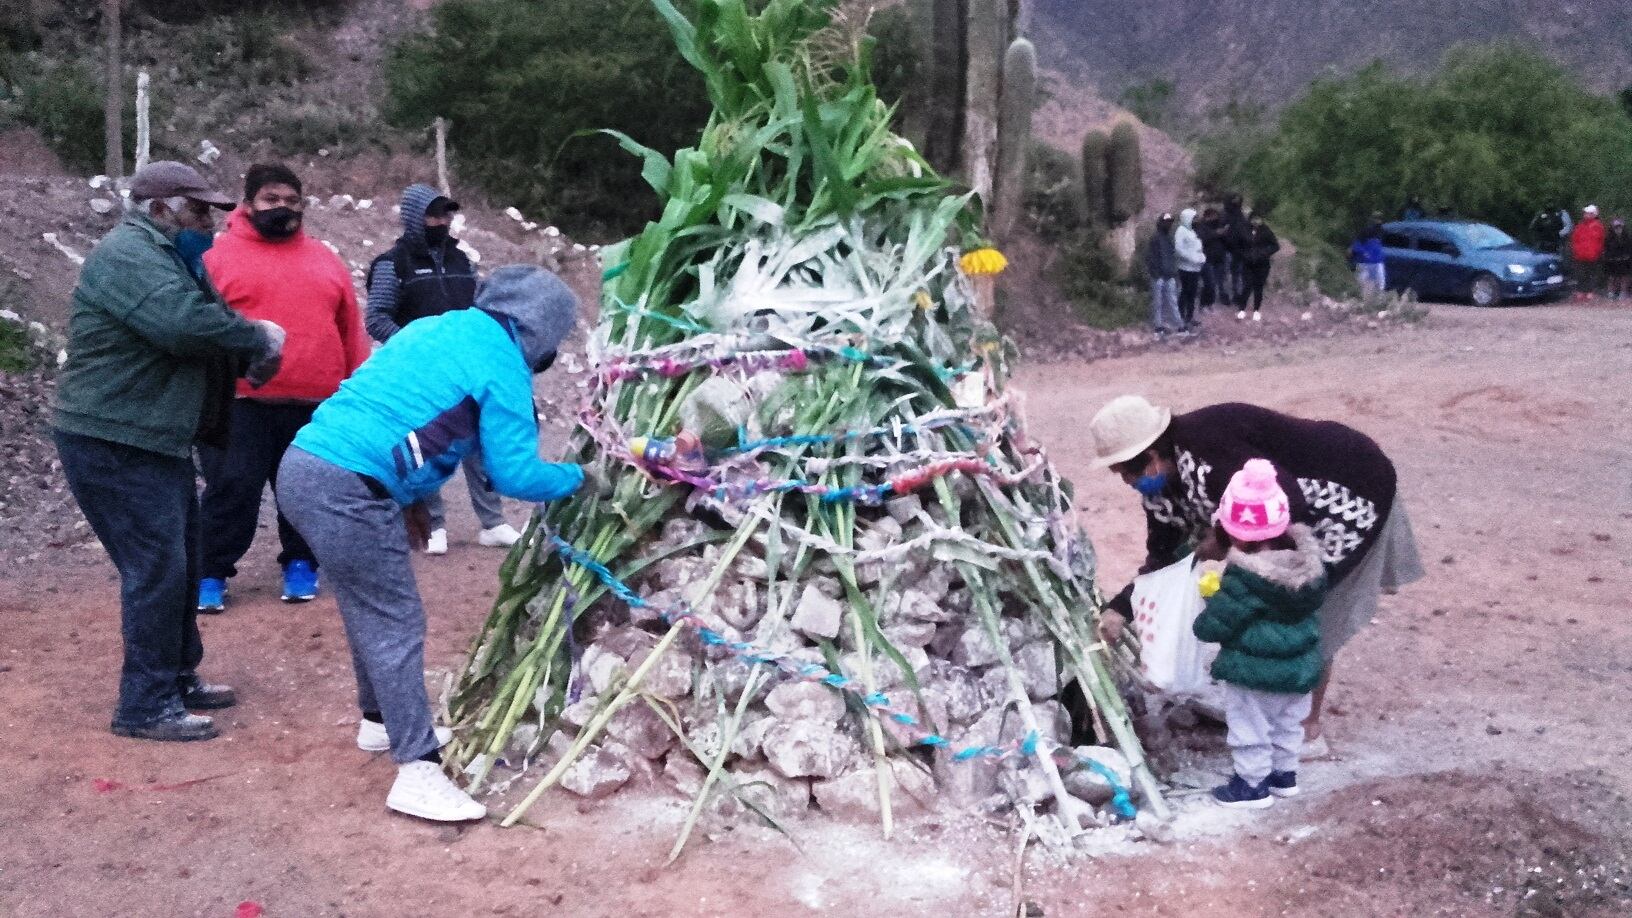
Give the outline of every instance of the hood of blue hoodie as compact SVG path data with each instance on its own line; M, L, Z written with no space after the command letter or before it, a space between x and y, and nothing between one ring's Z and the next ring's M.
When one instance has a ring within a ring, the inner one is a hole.
M529 367L537 370L545 359L555 353L576 322L578 298L557 275L541 267L530 265L506 265L495 270L477 290L474 306L498 318L507 325L518 342Z
M402 240L416 247L425 247L425 220L427 208L438 198L442 196L441 192L427 184L417 183L404 190L400 204L400 217L403 230Z

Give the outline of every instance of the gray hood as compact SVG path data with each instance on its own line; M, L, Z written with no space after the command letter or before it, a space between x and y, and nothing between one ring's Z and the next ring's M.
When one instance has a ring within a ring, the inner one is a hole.
M1232 548L1228 554L1228 563L1239 566L1273 583L1294 590L1301 589L1320 580L1325 573L1321 546L1311 527L1296 523L1287 529L1296 547L1291 550L1268 550L1249 554Z
M519 342L528 366L538 371L545 360L557 351L562 341L574 326L579 305L577 297L558 276L540 267L531 265L505 265L496 270L478 287L474 307L508 320L511 330Z
M427 209L437 198L442 197L441 192L427 184L417 183L404 190L400 204L400 217L403 230L402 240L416 247L423 247L425 243L425 218Z

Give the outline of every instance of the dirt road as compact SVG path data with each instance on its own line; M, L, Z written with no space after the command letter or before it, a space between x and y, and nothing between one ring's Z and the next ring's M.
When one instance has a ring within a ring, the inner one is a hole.
M1340 660L1329 732L1341 759L1305 768L1306 795L1262 814L1234 815L1192 801L1183 805L1177 843L1163 847L1107 835L1096 858L1033 851L1025 862L1023 895L1049 915L1624 915L1632 913L1632 769L1632 617L1628 613L1632 454L1632 309L1560 307L1479 312L1440 306L1421 327L1277 347L1188 348L1117 360L1032 367L1022 373L1033 430L1071 474L1109 586L1119 585L1137 563L1143 536L1134 498L1118 481L1086 471L1081 431L1091 412L1112 395L1136 390L1183 409L1232 398L1352 423L1379 439L1398 464L1431 579L1394 598ZM790 828L803 851L761 828L722 830L664 869L683 804L657 793L590 805L552 794L535 811L536 827L447 829L388 815L382 805L392 766L354 749L349 665L332 599L292 608L277 603L270 534L263 531L227 615L206 621L207 675L238 685L243 701L216 742L176 747L119 740L105 732L117 662L116 583L99 550L76 550L0 583L0 916L231 916L241 901L260 903L268 916L479 915L1012 915L1014 840L999 827L963 819L919 821L886 844L872 827L841 825L814 815ZM432 617L429 666L456 666L490 598L498 554L473 546L468 510L455 498L455 549L418 567Z

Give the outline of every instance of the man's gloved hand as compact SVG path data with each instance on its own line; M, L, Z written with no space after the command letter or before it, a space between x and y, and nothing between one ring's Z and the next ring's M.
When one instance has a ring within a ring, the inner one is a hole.
M283 349L287 334L282 327L268 320L256 320L254 324L261 328L266 340L262 355L251 362L245 371L244 376L252 388L259 388L271 380L280 369Z

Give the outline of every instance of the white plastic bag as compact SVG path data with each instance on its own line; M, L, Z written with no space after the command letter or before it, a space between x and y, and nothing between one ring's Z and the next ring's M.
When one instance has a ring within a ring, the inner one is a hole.
M1169 695L1191 697L1205 706L1221 706L1221 687L1210 676L1210 667L1219 650L1218 645L1202 643L1193 634L1193 624L1206 604L1200 594L1194 554L1170 566L1136 578L1132 595L1133 625L1140 640L1142 674L1153 686Z

